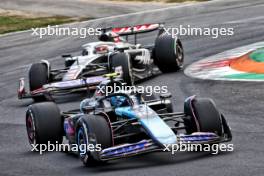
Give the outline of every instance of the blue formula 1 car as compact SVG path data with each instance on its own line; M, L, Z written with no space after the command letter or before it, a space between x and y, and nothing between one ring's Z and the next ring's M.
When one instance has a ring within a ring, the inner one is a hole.
M158 99L134 92L115 92L105 95L96 91L94 96L83 100L80 104L80 108L66 112L61 112L55 103L51 102L44 102L30 105L26 114L26 123L29 141L32 144L61 143L64 135L70 145L75 145L79 147L79 155L85 165L142 154L144 153L164 150L166 145L184 143L212 144L231 141L232 137L230 129L223 115L217 110L215 105L212 100L203 98L197 98L194 96L187 98L184 104L184 112L173 112L169 94L161 95ZM91 145L99 146L100 150L89 150L87 147L83 153L80 147ZM113 81L104 81L99 86L113 86ZM114 82L120 85L118 81Z

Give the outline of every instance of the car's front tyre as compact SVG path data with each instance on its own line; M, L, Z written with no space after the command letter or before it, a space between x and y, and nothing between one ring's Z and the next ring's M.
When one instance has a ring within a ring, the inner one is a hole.
M191 101L192 107L187 108L185 105L185 112L188 116L188 117L184 119L184 121L187 133L190 134L194 132L211 132L221 136L223 135L223 128L221 118L221 114L216 107L214 102L210 99L206 98L196 98Z
M29 106L29 107L26 113L26 125L29 143L32 144L48 144L48 142L52 144L58 144L62 143L63 137L63 123L62 118L60 114L60 111L56 104L52 102L44 102L40 103L37 103Z
M113 144L113 138L110 123L104 116L96 115L83 115L79 120L77 123L76 134L76 142L78 146L79 151L79 155L82 161L85 166L94 165L96 165L102 163L99 154L101 150L112 146ZM89 145L93 150L88 150Z
M124 82L125 82L127 86L131 86L134 85L134 81L133 76L131 65L130 58L129 54L125 53L116 53L118 54L114 54L111 58L111 65L114 70L115 71L121 73Z
M47 66L43 63L33 63L30 68L29 73L29 88L31 92L42 88L42 86L49 83L49 74ZM37 102L43 101L47 100L46 99L44 95L39 95L41 96L35 96L34 95L33 100Z

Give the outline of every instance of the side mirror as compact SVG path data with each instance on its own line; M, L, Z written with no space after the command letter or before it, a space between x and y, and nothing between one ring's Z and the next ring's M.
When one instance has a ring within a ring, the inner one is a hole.
M82 112L87 113L95 110L95 106L86 106L82 107Z
M70 57L71 59L72 55L70 54L64 54L63 53L62 58L69 58Z
M172 97L172 94L171 93L167 93L165 94L161 94L160 97L162 99L168 99Z
M78 55L77 57L73 57L70 55L64 55L62 56L65 60L65 67L67 68L70 67L76 60L78 63Z

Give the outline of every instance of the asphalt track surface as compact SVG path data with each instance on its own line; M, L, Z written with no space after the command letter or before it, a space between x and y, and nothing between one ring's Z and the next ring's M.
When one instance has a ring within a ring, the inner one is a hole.
M235 147L234 152L212 155L205 153L180 153L172 156L168 153L156 153L125 159L113 161L102 167L84 167L77 157L63 153L47 153L41 156L39 154L30 152L30 147L27 142L26 131L24 122L26 106L30 104L32 100L18 101L16 96L17 80L21 77L26 75L29 64L44 58L51 60L54 66L58 66L64 62L59 56L63 53L79 53L81 44L95 39L80 39L76 37L50 37L43 39L34 38L28 32L0 37L0 89L0 140L0 175L87 175L91 174L96 175L177 175L192 176L203 175L218 176L233 175L246 176L251 175L262 176L264 172L263 164L264 158L264 131L263 104L264 96L263 91L264 87L263 83L211 81L201 80L186 77L182 71L158 76L143 83L145 85L167 85L173 96L173 102L177 110L183 110L183 102L186 97L194 94L200 97L209 97L214 99L218 107L225 115L232 129L234 137L232 142ZM153 12L105 19L75 25L79 27L84 26L96 27L102 25L123 25L140 23L165 21L169 27L181 24L190 24L196 26L223 27L234 27L235 31L234 36L215 39L208 37L186 36L182 37L185 53L186 65L214 54L237 47L264 40L264 16L263 12L264 0L246 1L231 1L217 1L175 8ZM61 99L59 105L62 110L67 110L78 106L80 96ZM143 37L144 43L149 43L155 38L149 34Z
M154 9L171 6L169 4L163 3L156 3L126 2L102 0L55 0L57 1L51 0L1 0L0 7L0 11L1 9L12 10L16 10L25 12L29 11L30 12L43 14L44 16L49 15L58 15L74 17L89 17L96 18L109 16L121 14L125 14L134 12L143 11L150 9Z

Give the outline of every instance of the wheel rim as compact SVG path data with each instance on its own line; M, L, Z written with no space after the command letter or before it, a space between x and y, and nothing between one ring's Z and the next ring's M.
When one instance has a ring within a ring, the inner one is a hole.
M83 127L81 127L80 129L79 127L77 138L77 142L79 150L80 150L84 151L82 150L84 149L80 147L84 147L82 146L87 145L86 137L85 136ZM83 153L82 153L79 151L79 153L80 157L84 157L86 153L87 152Z
M26 125L28 137L30 144L35 144L36 142L36 134L34 121L32 115L28 114L26 120Z
M179 67L180 66L181 67L183 63L183 49L182 48L177 41L176 39L174 45L174 46L176 58L176 61Z

